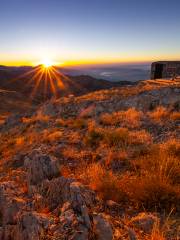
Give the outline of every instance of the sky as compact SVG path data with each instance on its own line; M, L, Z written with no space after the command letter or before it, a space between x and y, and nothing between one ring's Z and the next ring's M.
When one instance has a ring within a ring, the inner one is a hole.
M13 65L34 65L38 64L45 59L50 60L57 64L64 65L99 63L110 63L149 62L157 60L180 60L180 0L75 0L0 0L0 64Z

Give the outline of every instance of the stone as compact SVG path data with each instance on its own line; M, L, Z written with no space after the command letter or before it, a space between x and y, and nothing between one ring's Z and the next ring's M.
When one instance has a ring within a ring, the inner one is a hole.
M37 150L34 150L25 160L25 166L27 170L28 185L36 185L39 183L40 183L45 179L49 179L49 180L55 177L59 176L60 173L57 162L56 160L45 154L43 154Z
M19 212L25 205L25 201L17 196L17 191L16 191L14 182L2 182L0 185L0 207L1 219L1 223L3 226L9 224L15 224L17 220L17 216Z
M159 218L158 217L154 215L149 213L143 213L145 212L141 213L131 219L131 223L136 227L140 229L146 233L151 233L152 230L155 223L159 222Z
M60 205L62 206L65 202L69 202L74 210L81 212L82 210L82 206L86 206L88 207L93 205L95 201L95 193L89 189L85 187L80 183L70 178L66 178L62 176L61 177L55 178L50 181L48 180L43 181L38 191L42 195L44 199L42 203L40 204L45 205L46 205L50 207L50 209L54 209Z
M96 215L93 216L94 231L97 238L97 240L112 240L113 238L113 233L112 228L109 222L100 214Z
M24 213L20 215L18 223L16 229L14 240L32 240L36 239L37 240L41 240L45 235L45 230L48 229L49 223L49 221L47 217L41 214L39 214L35 212L24 212Z
M129 240L137 240L136 234L133 229L129 228L128 229Z
M45 104L44 104L37 113L38 114L44 115L47 116L55 116L57 112L57 110L54 104L50 102Z

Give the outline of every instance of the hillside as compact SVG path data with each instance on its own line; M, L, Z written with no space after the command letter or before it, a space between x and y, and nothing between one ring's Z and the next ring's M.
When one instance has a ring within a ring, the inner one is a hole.
M37 105L53 97L58 98L64 96L74 95L77 96L85 94L93 91L115 87L133 84L135 84L127 81L123 81L115 83L100 79L97 79L86 75L76 76L65 75L59 71L59 68L55 67L51 75L47 77L49 73L48 71L44 70L42 66L30 67L12 67L0 66L0 109L1 119L4 118L12 113L21 112L34 110Z
M48 100L27 113L20 113L10 116L0 126L0 239L7 240L66 240L116 240L120 239L141 240L178 240L180 236L180 100L180 81L154 80L142 81L135 85L113 88L106 82L104 83L108 89L100 90L102 86L97 87L96 81L87 76L88 81L82 86L86 89L90 88L91 92L84 91L77 97L78 93ZM78 83L82 82L80 77L75 77Z

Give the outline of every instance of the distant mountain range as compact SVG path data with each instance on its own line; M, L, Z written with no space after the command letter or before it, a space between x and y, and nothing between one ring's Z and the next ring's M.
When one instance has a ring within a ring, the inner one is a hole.
M150 78L150 72L151 64L149 63L147 64L138 64L118 65L108 65L90 66L82 67L82 66L70 68L70 67L61 68L61 72L62 71L66 74L77 76L75 75L89 75L96 78L102 78L106 80L115 82L116 81L131 81L146 80Z
M91 76L95 78L104 79L110 81L133 81L144 80L149 79L150 75L150 63L146 63L148 64L140 64L112 65L101 65L93 66L95 65L89 66L84 66L64 67L58 67L59 71L66 75L76 76L83 75L87 75ZM4 70L5 69L11 71L19 72L28 71L32 69L32 67L25 66L21 67L12 67L0 66L0 70Z

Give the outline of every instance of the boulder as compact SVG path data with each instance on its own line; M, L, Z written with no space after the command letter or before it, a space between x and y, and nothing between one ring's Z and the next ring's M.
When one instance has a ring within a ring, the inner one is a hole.
M56 177L60 174L58 165L56 159L53 159L49 156L45 154L43 154L37 150L34 150L25 160L25 166L27 170L27 173L28 185L36 185L40 183L45 179L53 179L51 178Z

